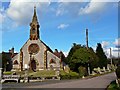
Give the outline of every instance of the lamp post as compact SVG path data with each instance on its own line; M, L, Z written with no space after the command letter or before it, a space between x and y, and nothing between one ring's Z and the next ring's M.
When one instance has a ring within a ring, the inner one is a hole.
M31 64L32 52L28 53L30 54L30 57L29 64L31 70Z
M28 82L28 66L29 65L25 64L25 78L24 76L25 82Z

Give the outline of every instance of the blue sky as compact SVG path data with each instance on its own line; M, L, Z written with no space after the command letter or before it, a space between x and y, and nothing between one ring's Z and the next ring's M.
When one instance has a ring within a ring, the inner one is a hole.
M116 2L111 2L113 3L107 2L92 2L96 0L90 0L90 2L60 2L43 2L28 2L20 2L13 0L10 1L12 2L2 2L2 4L0 8L0 16L2 16L2 20L0 17L0 26L1 30L0 33L2 33L2 48L0 51L7 51L12 47L14 47L16 52L19 52L20 49L29 38L30 27L29 25L32 19L33 13L33 8L35 4L37 7L37 13L38 19L40 26L40 39L44 42L54 51L54 49L62 50L65 54L68 53L73 43L77 43L80 44L85 45L85 29L88 28L89 32L89 46L95 48L98 42L102 44L105 51L109 54L109 48L116 49L115 46L119 44L118 41L119 41L118 32L118 3ZM114 56L115 56L116 52L113 52Z

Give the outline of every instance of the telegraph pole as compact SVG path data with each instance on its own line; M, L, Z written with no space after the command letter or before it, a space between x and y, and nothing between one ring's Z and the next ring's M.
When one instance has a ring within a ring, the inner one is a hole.
M86 29L86 47L88 51L88 29ZM88 62L88 73L90 76L90 67Z
M86 29L86 45L88 51L88 29Z
M110 55L111 65L111 67L113 63L112 62L112 56L111 47L110 49Z
M118 61L119 63L118 64L120 65L119 53L120 48L118 46Z

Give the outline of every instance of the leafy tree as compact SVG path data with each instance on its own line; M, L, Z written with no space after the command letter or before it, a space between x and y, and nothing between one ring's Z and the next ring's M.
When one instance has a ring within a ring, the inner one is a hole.
M71 60L71 58L74 52L82 46L79 44L73 43L73 45L68 54L67 58L65 59L65 63L69 64L69 63Z
M99 61L98 60L99 65L98 65L101 69L103 67L107 67L107 61L108 63L107 58L107 56L106 56L100 43L98 43L97 45L96 52L97 57L98 55Z
M72 56L69 62L69 65L71 69L77 72L78 72L78 69L80 65L87 67L87 63L89 62L89 53L88 53L86 48L82 47L81 47L75 51Z
M79 72L79 69L77 69L81 66L87 69L84 70L87 70L88 68L88 62L90 66L90 69L92 72L93 68L98 67L98 58L96 54L92 48L91 47L87 49L84 45L82 47L80 44L76 44L74 43L72 48L71 48L69 53L66 59L68 66L69 64L70 69L74 71Z
M6 67L8 60L4 52L2 52L2 65L3 71L6 71Z
M90 70L92 71L93 69L98 67L98 63L99 59L98 57L92 48L90 46L89 50L90 56L89 55L90 59L89 57Z
M2 65L3 71L9 71L13 68L12 67L11 54L12 53L7 53L3 52L1 53L2 59Z

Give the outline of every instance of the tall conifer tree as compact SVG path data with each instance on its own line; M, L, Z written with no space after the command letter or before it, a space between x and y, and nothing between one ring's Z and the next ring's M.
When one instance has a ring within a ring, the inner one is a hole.
M98 64L98 66L102 68L103 67L107 67L107 56L106 56L100 43L98 43L97 46L96 51L96 55L97 55L99 59Z

